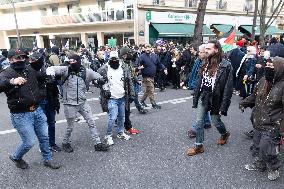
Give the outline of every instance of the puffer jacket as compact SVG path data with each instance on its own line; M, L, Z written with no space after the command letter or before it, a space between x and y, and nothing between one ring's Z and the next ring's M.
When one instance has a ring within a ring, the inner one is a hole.
M214 115L219 115L219 112L223 112L221 113L226 116L231 102L231 99L233 91L233 69L230 62L224 59L223 59L218 68L214 87L213 86L212 100L211 107L208 107L211 114ZM203 76L199 77L198 83L194 93L193 102L193 108L197 108L199 98L200 98L202 91L202 82Z
M261 79L255 88L253 94L248 97L239 103L244 107L249 107L253 108L251 118L253 126L256 129L268 131L279 130L282 124L283 128L284 112L284 58L277 57L273 60L275 72L275 76L273 85L268 95L266 95L265 91L266 81L264 77Z
M11 113L22 113L31 111L29 110L31 106L38 106L40 100L41 100L40 96L40 92L38 84L38 74L36 71L29 67L26 68L23 72L19 73L14 70L10 67L9 67L0 73L0 92L5 92L7 99L8 106L10 110ZM22 77L26 78L27 82L21 86L17 85L11 85L9 81L13 78L17 78L18 77Z
M102 76L96 72L95 72L90 69L86 69L86 78L85 82L84 80L80 75L80 71L78 74L72 75L74 74L68 76L68 71L69 67L67 66L52 66L47 68L46 73L48 75L56 76L60 76L64 82L63 87L63 104L68 105L79 105L85 103L86 99L86 94L87 88L86 84L94 80L101 79L102 79Z

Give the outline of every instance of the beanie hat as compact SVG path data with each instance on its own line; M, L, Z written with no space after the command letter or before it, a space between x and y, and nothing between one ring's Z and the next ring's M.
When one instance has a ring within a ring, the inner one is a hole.
M71 54L69 57L69 60L74 59L76 62L77 60L77 63L81 64L81 59L79 55L75 54Z
M131 50L129 47L125 46L121 48L120 51L120 56L122 56L132 51Z

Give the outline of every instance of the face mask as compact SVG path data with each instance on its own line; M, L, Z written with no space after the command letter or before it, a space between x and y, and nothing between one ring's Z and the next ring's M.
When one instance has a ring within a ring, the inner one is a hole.
M18 62L11 63L10 66L11 68L17 71L21 71L25 69L26 67L26 62L24 61L16 61Z
M133 55L128 53L125 59L126 62L129 62L133 60Z
M44 63L43 61L38 60L34 62L33 62L30 64L33 69L37 71L38 71L43 67Z
M268 82L273 82L275 74L275 72L274 68L266 67L265 68L265 77Z
M113 69L118 69L119 67L119 61L115 59L110 59L109 62L110 67Z
M81 64L77 62L75 63L70 64L71 71L72 70L76 72L79 72L80 70Z

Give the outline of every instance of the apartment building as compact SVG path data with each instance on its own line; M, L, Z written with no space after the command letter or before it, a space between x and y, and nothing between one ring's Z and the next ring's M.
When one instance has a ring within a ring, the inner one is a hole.
M63 46L68 42L70 46L77 46L81 43L86 45L99 46L109 43L112 39L116 44L121 45L127 41L131 43L139 44L152 42L159 38L170 40L176 40L182 42L188 41L192 38L195 23L198 0L13 0L19 29L23 45L31 47L35 41L38 47L48 47L52 44ZM209 0L203 28L203 35L205 40L218 34L226 32L230 30L232 26L237 26L239 30L238 35L251 32L252 18L254 7L254 0ZM16 27L11 0L0 0L0 48L15 48L17 45L17 38ZM283 16L281 13L279 17L269 30L267 34L272 35L282 32L277 27L283 27ZM268 14L271 13L279 0L269 0Z

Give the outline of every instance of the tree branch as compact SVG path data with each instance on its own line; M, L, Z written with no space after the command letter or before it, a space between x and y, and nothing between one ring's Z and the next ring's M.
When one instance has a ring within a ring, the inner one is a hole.
M284 6L284 3L283 3L280 8L277 14L273 19L270 24L268 20L267 27L268 28L269 28L273 22L274 22L281 12Z
M274 17L274 16L276 13L276 11L278 15L278 10L281 5L283 5L281 0L280 0L277 6L270 17L267 23L265 24L268 25L269 24ZM280 10L281 12L281 9ZM270 23L270 25L271 25L271 24Z

